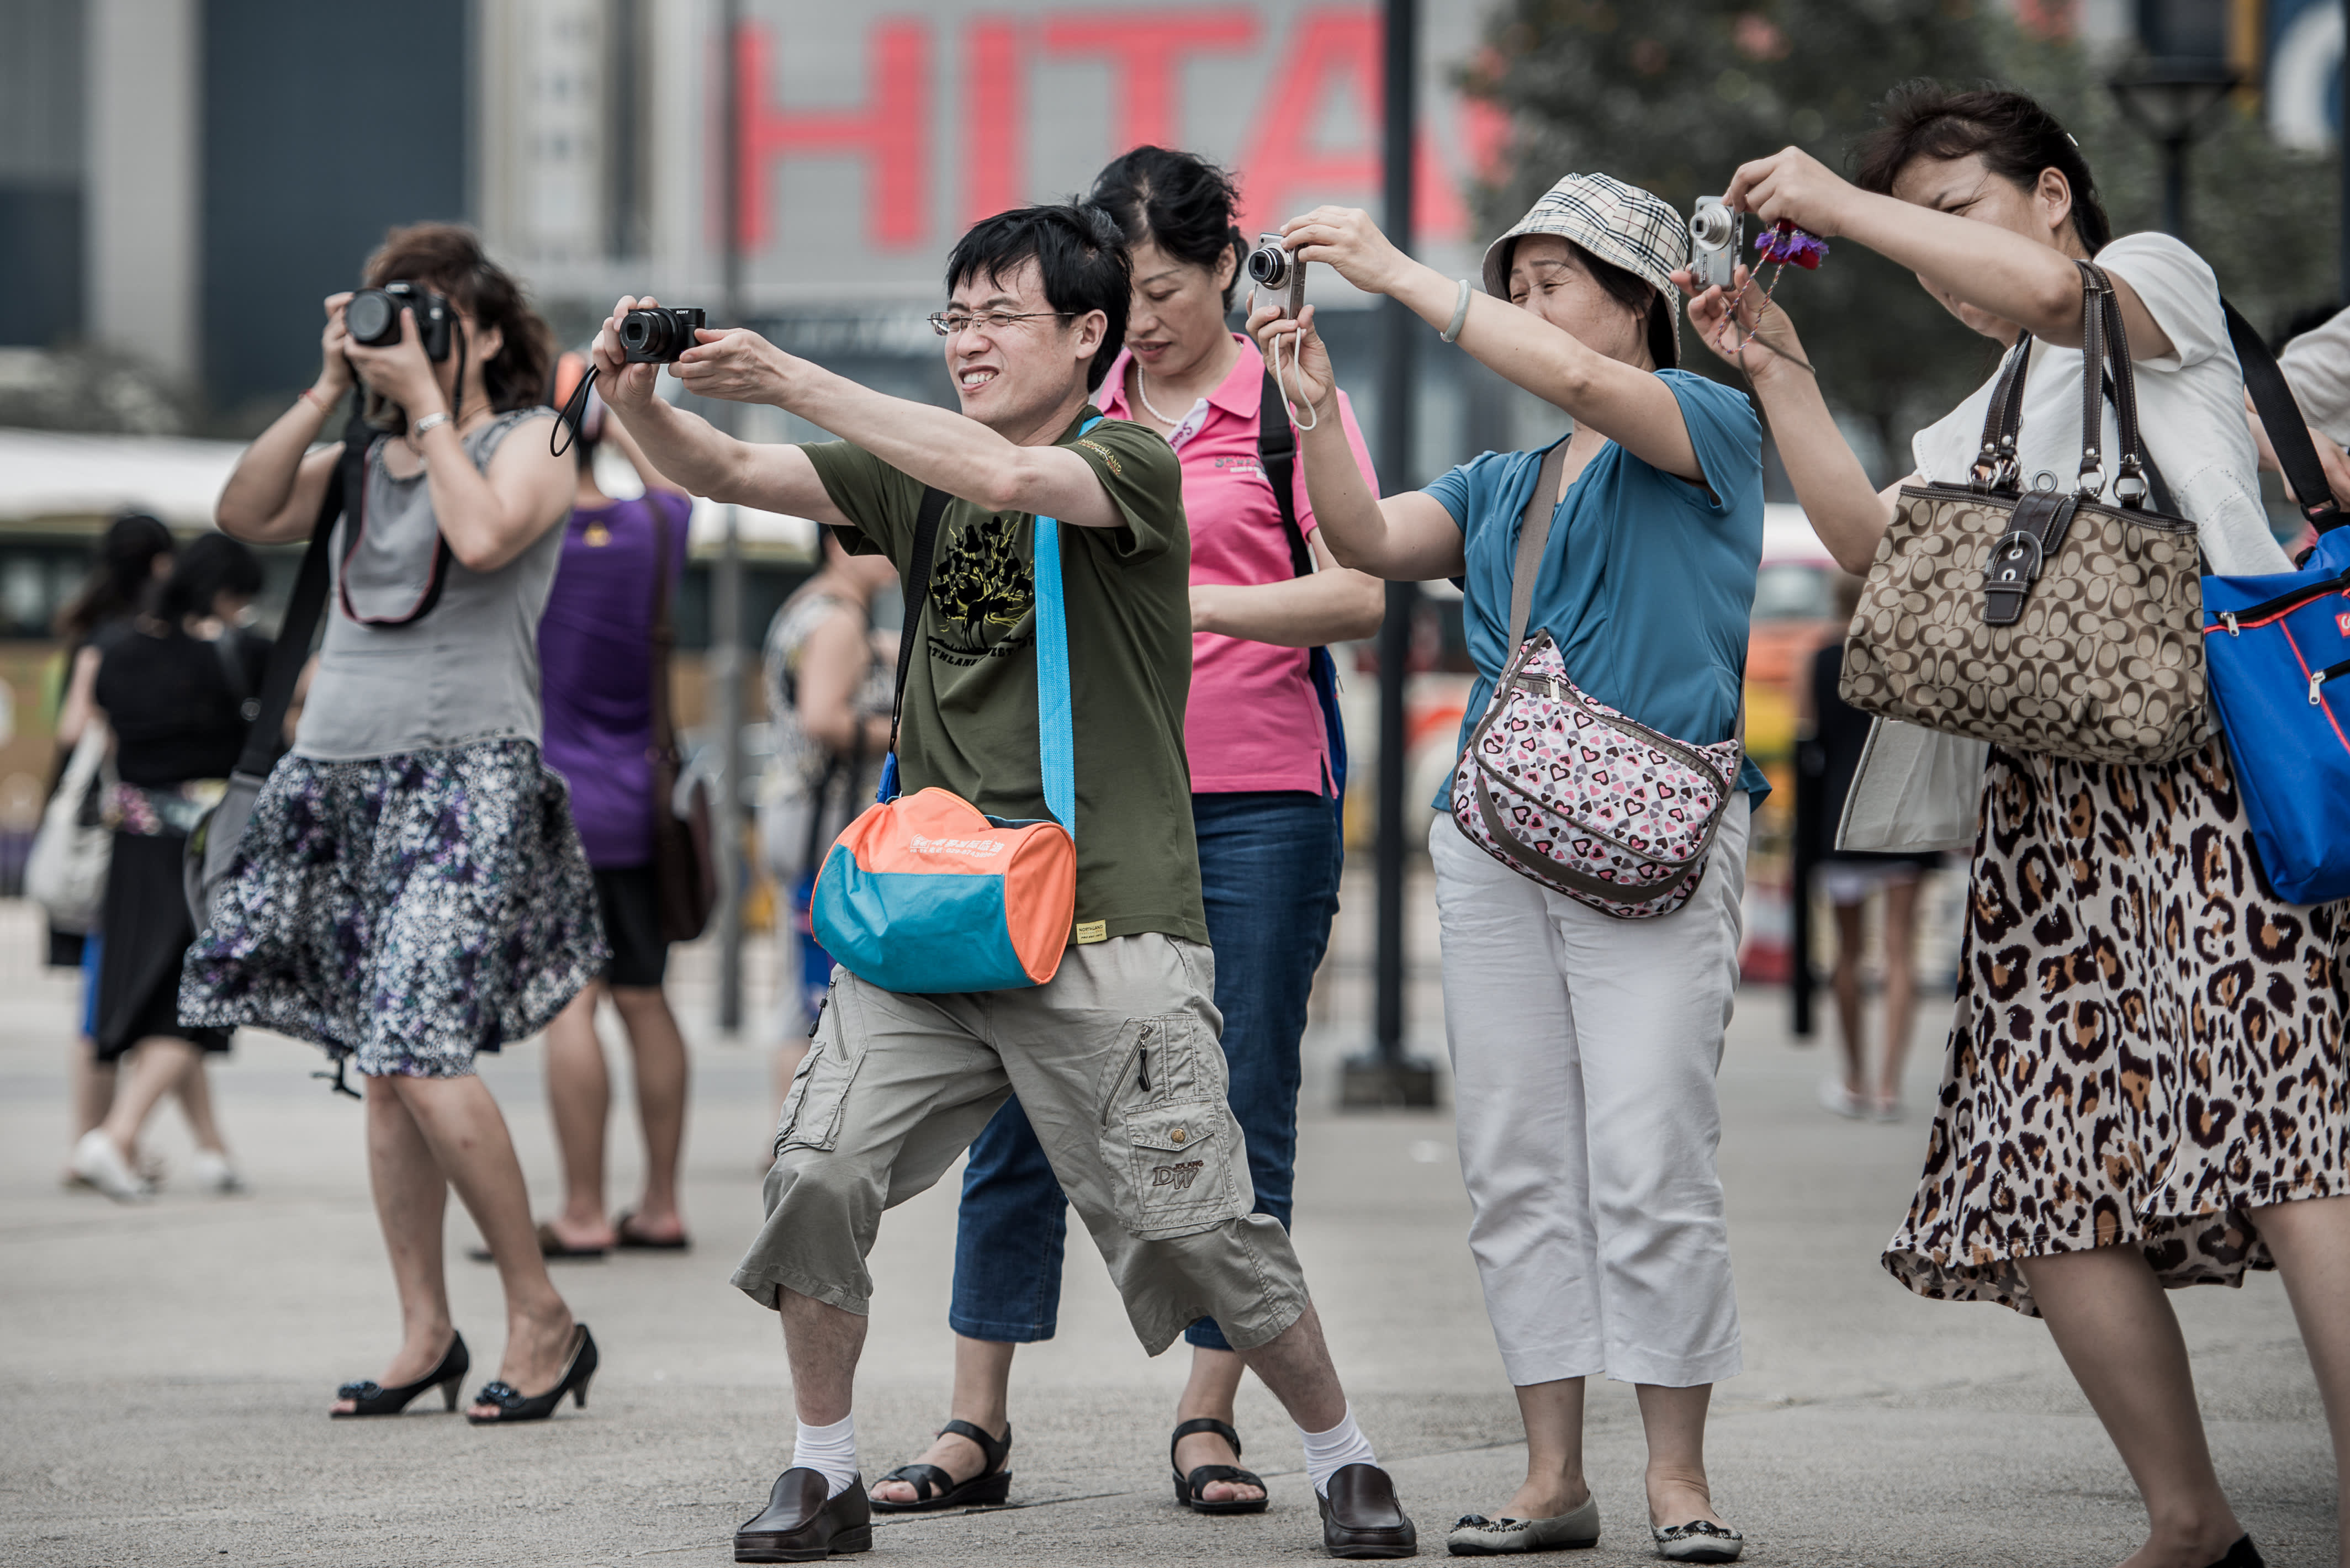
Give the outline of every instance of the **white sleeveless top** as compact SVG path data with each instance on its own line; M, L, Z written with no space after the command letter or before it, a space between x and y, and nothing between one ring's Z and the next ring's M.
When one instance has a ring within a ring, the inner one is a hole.
M475 573L452 558L435 607L419 620L398 628L369 627L351 618L343 605L345 587L359 615L393 618L411 610L429 587L440 534L425 476L394 479L383 465L384 437L377 439L365 463L364 528L353 550L348 509L331 538L328 611L318 662L297 729L295 752L319 761L361 760L509 738L538 742L541 730L537 630L560 556L563 529L553 525L513 560L491 573ZM509 433L555 412L544 407L511 411L463 437L464 451L484 470Z

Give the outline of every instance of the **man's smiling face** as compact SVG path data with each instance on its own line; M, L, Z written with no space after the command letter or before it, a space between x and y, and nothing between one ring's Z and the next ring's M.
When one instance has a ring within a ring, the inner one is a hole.
M1012 437L1066 400L1073 388L1083 389L1089 363L1099 348L1100 334L1088 318L1071 319L1056 314L1045 296L1039 263L1031 257L1002 275L972 275L956 285L945 310L948 317L971 317L971 324L945 339L945 359L964 414Z

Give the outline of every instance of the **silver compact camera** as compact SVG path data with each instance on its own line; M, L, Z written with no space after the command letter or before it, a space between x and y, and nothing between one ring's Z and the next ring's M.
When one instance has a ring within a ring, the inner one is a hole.
M1721 195L1697 197L1688 226L1691 243L1690 271L1695 287L1700 291L1709 286L1732 287L1743 234L1743 215L1730 209Z
M1274 295L1286 294L1281 311L1284 318L1295 318L1305 306L1305 263L1296 259L1284 244L1284 236L1278 234L1262 234L1255 248L1246 256L1245 267L1253 285Z

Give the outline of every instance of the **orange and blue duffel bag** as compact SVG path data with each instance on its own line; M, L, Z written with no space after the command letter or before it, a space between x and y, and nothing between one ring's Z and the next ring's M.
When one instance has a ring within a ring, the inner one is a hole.
M2292 572L2251 576L2206 576L2202 581L2204 639L2211 696L2221 722L2262 871L2275 895L2293 904L2319 904L2350 897L2350 538L2289 387L2256 333L2229 306L2229 325L2253 401L2304 519L2319 531L2318 542Z
M816 940L852 975L888 991L912 993L984 992L1042 985L1053 978L1073 931L1076 885L1074 744L1066 617L1056 520L1035 518L1035 565L1040 761L1048 820L1019 821L990 816L949 790L929 786L909 796L899 794L895 733L926 601L944 493L931 489L925 495L917 525L897 677L890 754L885 762L878 800L844 830L824 858L812 895L811 923Z

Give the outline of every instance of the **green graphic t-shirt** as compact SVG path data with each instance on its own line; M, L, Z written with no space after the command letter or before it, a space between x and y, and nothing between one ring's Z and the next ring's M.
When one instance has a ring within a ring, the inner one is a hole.
M1080 435L1089 407L1056 442L1087 462L1126 521L1122 528L1060 527L1071 680L1076 801L1076 941L1156 931L1206 943L1183 735L1191 660L1188 536L1178 459L1161 436L1137 424L1106 419ZM953 498L942 514L919 656L910 672L899 747L901 788L944 787L992 816L1045 818L1037 732L1033 514L994 514ZM851 553L884 553L907 573L923 485L853 444L836 442L805 446L829 498L854 525L836 531Z

